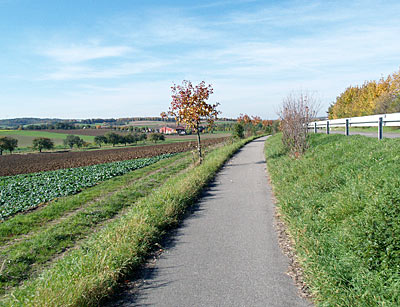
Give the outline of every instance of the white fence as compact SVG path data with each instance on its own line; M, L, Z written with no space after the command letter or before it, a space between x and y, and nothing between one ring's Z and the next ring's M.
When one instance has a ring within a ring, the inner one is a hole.
M316 134L318 128L326 129L326 133L329 134L331 127L345 127L345 134L348 135L351 127L378 127L377 131L378 135L378 139L383 139L383 126L400 126L400 113L392 113L390 114L383 114L358 117L347 118L328 120L312 122L308 125L308 129L313 129Z

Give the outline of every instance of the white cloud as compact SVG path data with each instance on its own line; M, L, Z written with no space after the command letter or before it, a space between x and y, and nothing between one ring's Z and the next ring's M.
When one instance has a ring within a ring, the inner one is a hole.
M153 61L132 63L129 62L112 66L110 65L103 68L80 65L82 66L63 66L53 72L47 74L40 79L43 80L70 80L93 79L111 79L144 73L156 72L163 67L168 66L170 62L158 60Z
M94 45L90 46L82 46L70 45L72 46L62 47L49 48L40 52L42 54L51 58L57 61L67 63L75 63L82 62L90 60L113 57L119 57L133 51L133 48L126 46L98 46Z

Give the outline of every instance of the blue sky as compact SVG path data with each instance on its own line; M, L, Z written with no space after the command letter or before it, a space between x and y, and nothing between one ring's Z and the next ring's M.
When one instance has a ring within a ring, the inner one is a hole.
M185 79L198 83L203 80L213 85L215 94L210 97L210 102L219 102L223 117L236 117L242 112L271 119L277 117L276 113L283 98L294 91L312 92L321 102L321 116L342 91L350 85L362 84L366 80L378 79L400 69L400 1L267 1L225 0L203 1L134 1L82 0L78 1L0 0L0 118L30 117L85 118L103 117L156 116L169 108L171 93L170 86Z

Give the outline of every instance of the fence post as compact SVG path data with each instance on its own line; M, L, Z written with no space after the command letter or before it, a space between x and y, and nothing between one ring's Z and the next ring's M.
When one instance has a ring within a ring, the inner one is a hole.
M346 119L346 120L345 135L348 136L349 136L349 119Z
M329 121L327 121L326 126L326 134L329 134L330 133L329 128L330 130L329 125Z
M378 128L378 138L380 141L383 137L383 118L381 117L379 117Z
M314 133L317 133L317 124L318 123L314 122Z

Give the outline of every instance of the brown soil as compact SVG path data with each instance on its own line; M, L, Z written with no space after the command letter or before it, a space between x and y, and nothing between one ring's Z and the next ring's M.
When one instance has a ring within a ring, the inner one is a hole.
M196 148L196 142L183 142L168 144L151 145L147 146L112 149L90 151L78 152L65 152L43 153L38 153L22 155L14 155L0 156L0 176L8 176L20 174L54 170L68 168L79 167L118 161L155 156L167 153L175 153L187 151ZM226 137L219 138L207 139L202 141L203 146L207 146L216 144L225 141Z

